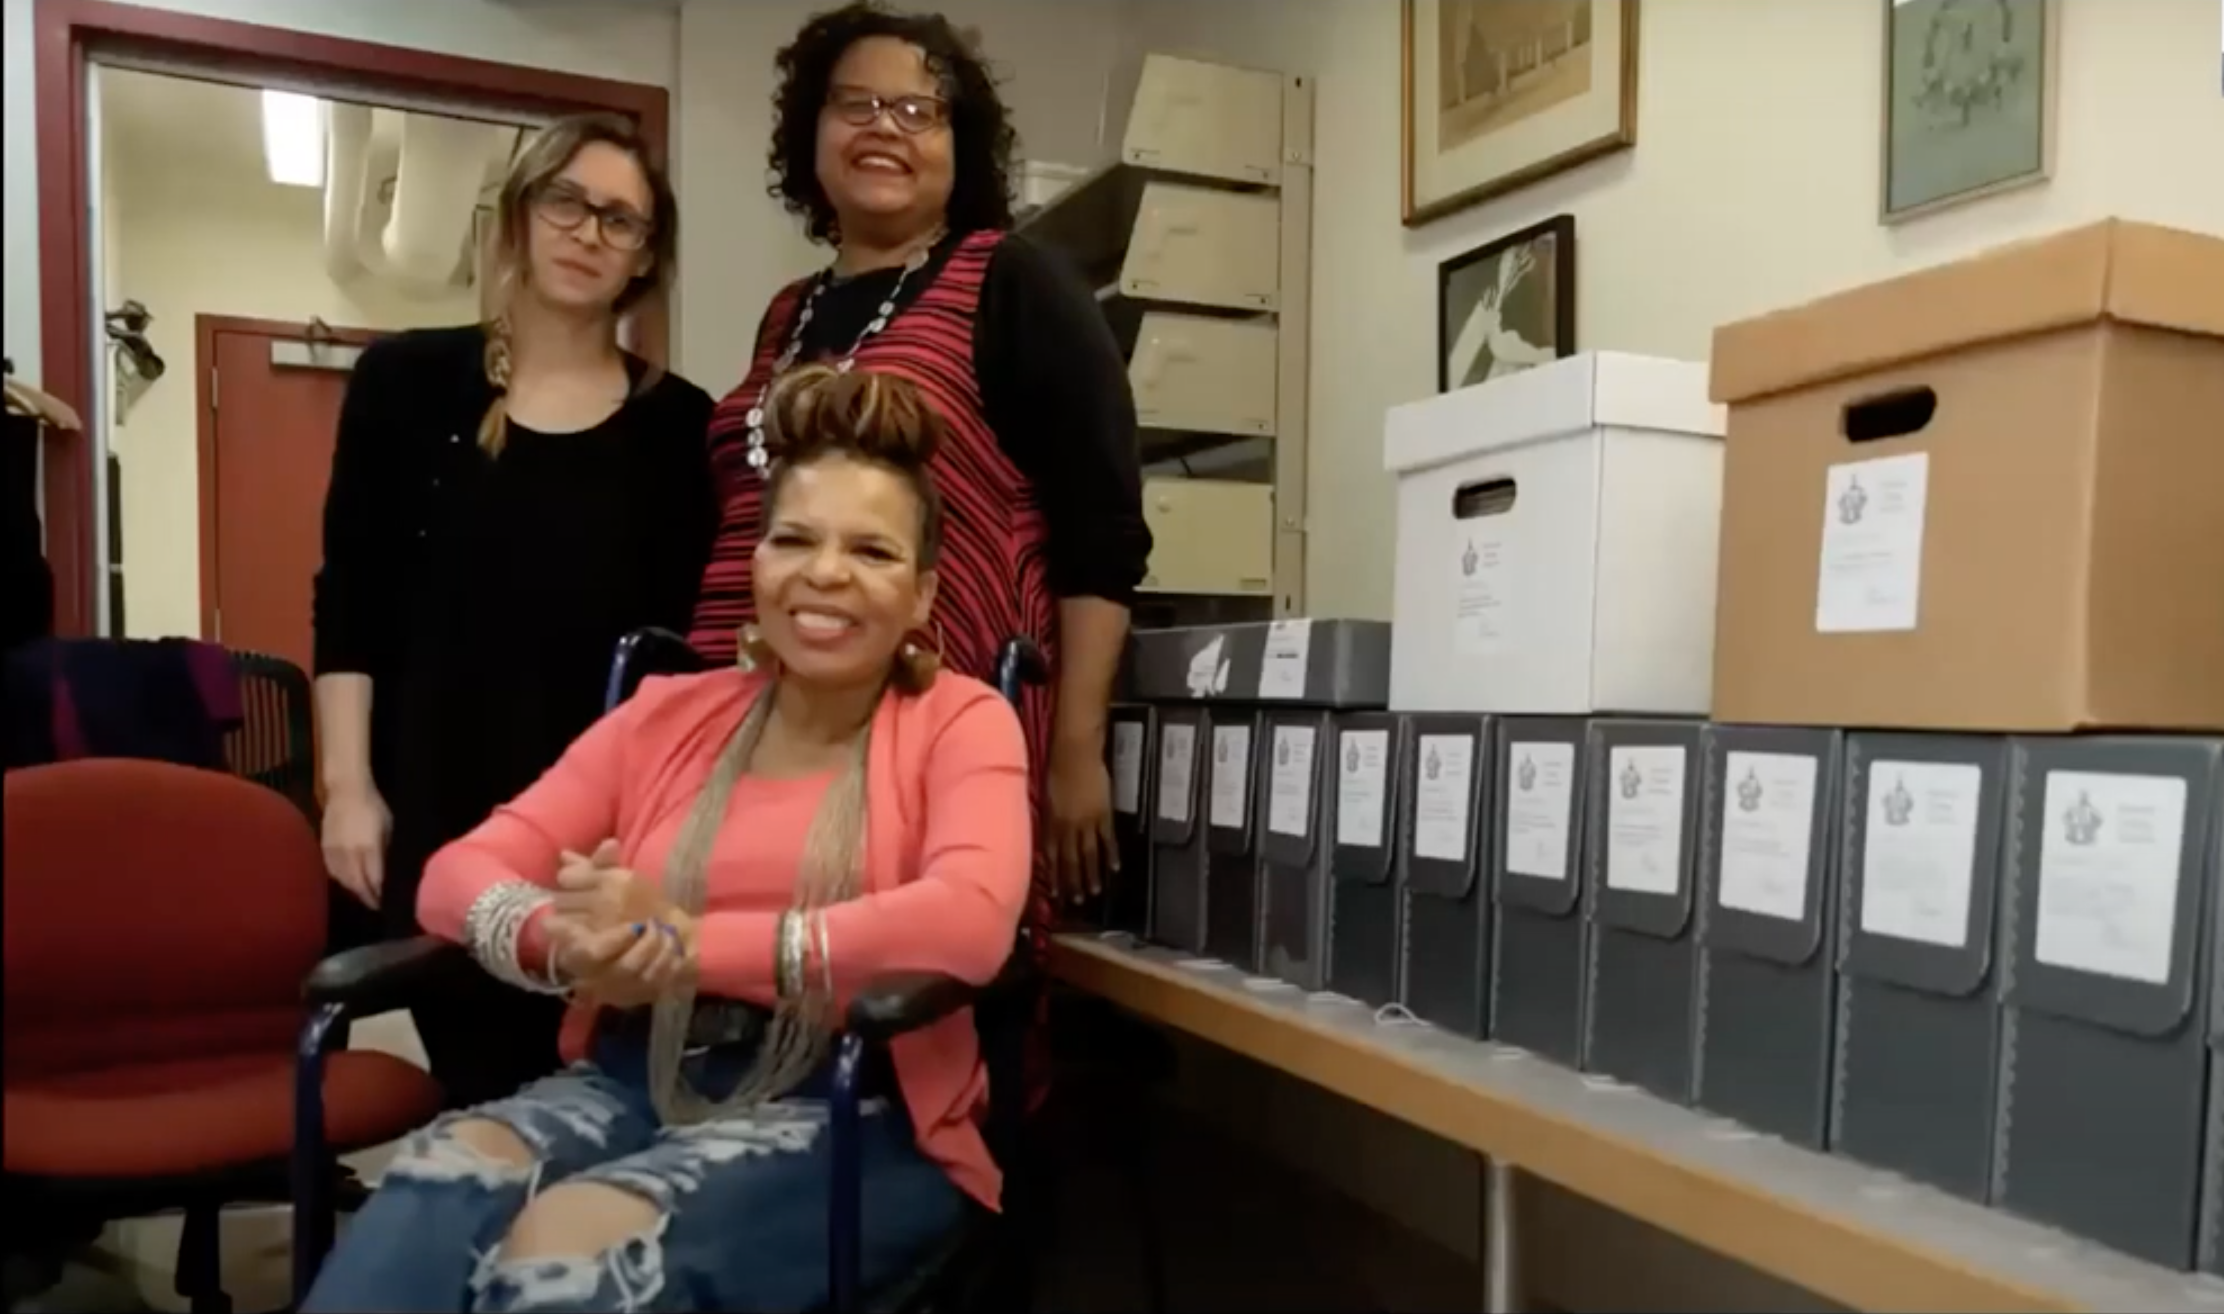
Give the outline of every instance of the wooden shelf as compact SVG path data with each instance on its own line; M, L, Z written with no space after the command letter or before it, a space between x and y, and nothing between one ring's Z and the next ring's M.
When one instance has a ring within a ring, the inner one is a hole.
M1328 1001L1221 966L1199 969L1194 957L1075 935L1058 937L1051 961L1055 977L1146 1018L1188 1032L1854 1309L1889 1311L2212 1311L2224 1309L2224 1282L2164 1269L1837 1157L1807 1151L1610 1082L1580 1075L1523 1052L1421 1026L1379 1025L1365 1005Z

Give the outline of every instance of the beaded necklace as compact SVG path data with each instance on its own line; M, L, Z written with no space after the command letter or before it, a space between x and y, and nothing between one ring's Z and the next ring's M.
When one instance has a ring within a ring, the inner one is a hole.
M790 331L787 341L746 416L747 463L761 474L769 463L763 428L769 394L776 380L794 366L801 354L804 338L821 294L836 281L831 267L815 278ZM897 279L846 353L833 364L837 372L846 373L852 369L859 352L871 338L884 330L896 312L899 298L907 281L927 264L939 237L912 254L904 263Z

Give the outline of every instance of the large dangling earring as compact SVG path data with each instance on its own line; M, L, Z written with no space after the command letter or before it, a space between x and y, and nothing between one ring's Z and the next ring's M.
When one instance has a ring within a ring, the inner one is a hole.
M769 645L757 625L753 623L746 623L739 629L737 647L737 664L744 673L753 674L770 670L774 661Z
M898 653L898 681L907 693L922 693L931 687L945 660L945 646L940 625L936 624L932 629L919 632L920 637L907 638Z

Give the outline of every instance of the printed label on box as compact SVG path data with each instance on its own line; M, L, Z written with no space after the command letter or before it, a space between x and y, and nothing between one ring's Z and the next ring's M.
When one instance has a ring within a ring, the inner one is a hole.
M1144 726L1135 721L1116 721L1112 728L1112 759L1111 768L1114 808L1120 814L1133 815L1139 811L1144 749Z
M1818 759L1807 755L1733 751L1726 754L1718 899L1722 907L1750 914L1796 922L1804 920L1813 852L1812 835L1818 772Z
M1413 854L1418 858L1455 862L1465 861L1471 829L1470 802L1475 750L1474 735L1422 735L1417 747L1419 768L1415 783Z
M1510 639L1510 572L1507 567L1508 545L1506 538L1470 527L1463 534L1455 563L1455 651L1461 657L1482 657L1502 652Z
M1212 826L1225 829L1241 828L1244 824L1248 797L1251 731L1248 725L1214 726L1211 753L1209 821Z
M1680 890L1682 829L1686 782L1686 749L1668 746L1616 746L1610 752L1606 868L1606 884L1611 889L1657 895L1674 895Z
M1164 725L1160 739L1157 812L1161 819L1177 824L1190 822L1193 793L1196 727L1190 723Z
M1919 619L1929 453L1914 453L1831 466L1827 473L1815 625L1821 633L1893 632L1915 630Z
M2156 985L2168 984L2183 865L2188 786L2182 778L2053 771L2046 778L2037 898L2036 959L2044 965Z
M1968 946L1983 770L1974 764L1879 761L1870 768L1859 928L1865 933L1952 948Z
M1508 754L1506 861L1509 873L1556 881L1567 880L1575 791L1575 746L1566 742L1511 743Z
M1270 623L1265 643L1258 693L1260 700L1296 700L1305 697L1308 670L1312 622L1306 618Z
M1270 789L1268 811L1268 827L1271 832L1301 838L1309 833L1316 727L1283 725L1275 728L1271 746Z
M1348 847L1379 848L1383 845L1383 835L1389 760L1389 732L1385 730L1350 730L1341 733L1337 811L1337 845Z

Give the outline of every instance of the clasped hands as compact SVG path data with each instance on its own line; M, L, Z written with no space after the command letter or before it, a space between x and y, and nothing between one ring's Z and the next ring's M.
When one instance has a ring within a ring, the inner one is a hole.
M545 921L555 971L581 996L608 1007L629 1008L651 1004L693 975L695 960L695 919L671 903L657 885L622 866L617 841L606 840L587 856L566 851L560 859L553 905Z

